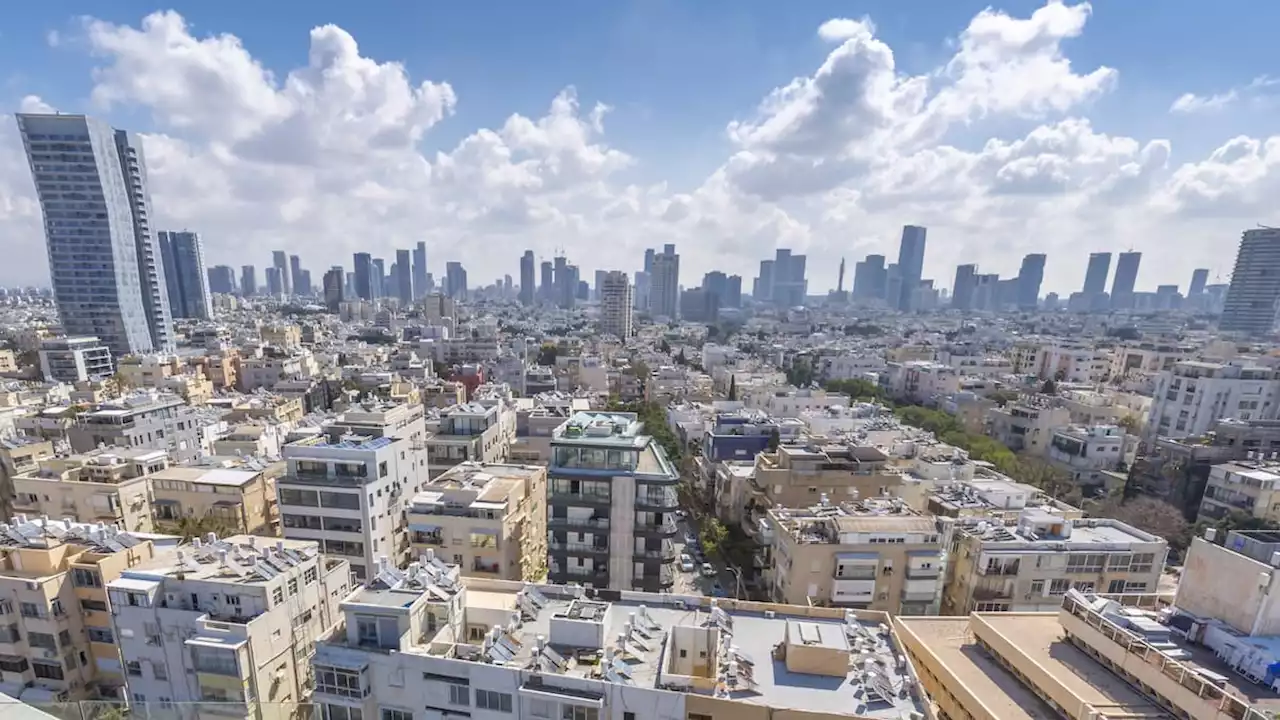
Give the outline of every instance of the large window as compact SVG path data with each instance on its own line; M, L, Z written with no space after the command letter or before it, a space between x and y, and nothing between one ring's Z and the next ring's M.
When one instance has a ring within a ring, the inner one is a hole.
M449 703L455 705L470 706L470 690L469 685L455 684L450 684L450 696Z
M478 709L510 713L512 712L512 695L489 690L475 689L475 707Z
M316 692L343 697L354 698L361 698L369 694L369 689L363 685L360 671L319 665L314 667L316 680Z
M92 642L106 643L110 644L114 643L113 631L109 628L104 628L88 626L86 630L89 640Z
M279 491L279 501L281 505L291 505L313 507L317 507L319 504L317 491L302 490L287 488L281 488Z
M39 660L33 660L30 662L35 678L56 680L60 681L64 679L64 675L63 670L60 664L47 662Z
M320 516L308 515L286 514L282 515L282 523L286 528L318 530L322 530L322 522Z
M362 557L364 556L364 544L359 542L336 540L324 540L325 551L328 554Z
M413 720L413 713L410 711L391 708L383 708L381 711L381 720Z
M327 508L359 510L360 506L360 499L358 494L354 493L328 492L319 492L320 498L321 506Z
M196 645L191 648L193 664L197 672L203 672L236 677L240 676L235 650L208 647Z
M360 708L347 707L339 705L322 704L322 720L362 720L362 712Z
M599 720L599 712L598 708L572 705L562 705L561 720Z
M93 570L77 568L73 568L72 576L73 578L73 583L76 587L95 588L102 588L102 583L101 576L97 571Z
M358 533L362 532L362 525L360 519L332 517L323 517L324 530L328 531Z
M397 618L360 615L356 615L356 620L358 641L361 646L368 646L389 649L398 649L400 645L400 632Z

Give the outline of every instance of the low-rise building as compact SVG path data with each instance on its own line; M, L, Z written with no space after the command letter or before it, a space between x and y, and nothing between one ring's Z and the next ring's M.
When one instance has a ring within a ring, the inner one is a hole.
M940 601L943 558L942 530L935 518L918 514L896 498L878 498L834 504L825 499L809 508L773 508L768 511L763 522L762 539L768 543L763 564L765 584L773 601L791 604L816 604L882 611L894 614L935 614Z
M4 619L0 639L0 688L24 702L39 704L94 699L123 699L125 680L105 587L128 568L147 562L161 552L160 547L177 544L178 538L117 531L112 525L31 519L19 515L3 526L0 538L0 616Z
M150 532L154 530L152 497L149 476L168 467L168 457L163 450L105 448L87 453L61 457L51 457L41 461L36 469L13 478L15 511L34 516L67 518L86 523L106 523L129 531Z
M1053 430L1048 448L1048 461L1070 475L1074 482L1089 486L1103 485L1108 478L1107 471L1126 471L1136 449L1136 436L1133 443L1128 442L1128 436L1122 428L1112 425L1089 426L1068 426Z
M901 482L901 472L889 464L889 457L877 447L858 445L813 442L805 445L780 445L775 452L762 452L757 455L754 482L761 498L757 504L785 507L808 507L824 493L836 503L847 499L874 497L891 494Z
M166 450L175 462L184 462L200 458L215 436L206 431L207 425L219 423L216 412L189 406L177 395L146 390L98 406L77 416L75 424L68 430L68 438L75 452L86 452L105 446L128 448L148 448Z
M1026 508L1014 523L972 519L955 525L947 566L947 579L940 611L950 615L992 611L1041 612L1057 609L1068 590L1075 589L1085 592L1130 593L1152 592L1157 588L1168 551L1167 541L1116 520L1097 518L1071 519L1045 508Z
M1158 376L1147 425L1148 434L1177 438L1204 434L1218 421L1227 418L1242 420L1275 420L1280 409L1280 375L1276 368L1259 364L1253 358L1239 358L1226 363L1191 361L1176 362L1172 369L1163 371Z
M429 549L448 557L467 575L513 580L541 580L545 577L547 556L546 507L546 467L468 462L455 466L429 483L406 504L406 518L413 558L422 555Z
M50 338L42 341L39 352L40 367L43 378L48 381L73 383L94 379L103 379L111 376L114 372L114 364L110 348L97 337L74 337L72 338Z
M221 716L285 720L296 716L309 694L312 680L311 661L315 639L337 620L338 603L349 593L349 566L345 561L321 556L315 542L239 536L220 539L212 535L189 546L128 567L106 585L130 698L136 702L211 703L210 710Z
M992 437L1016 452L1024 452L1036 455L1044 455L1048 450L1054 429L1068 425L1070 421L1070 412L1051 397L1040 395L1023 395L1020 399L998 408L991 409L988 413L989 425L988 432Z
M358 590L342 603L343 620L317 642L315 700L324 719L382 717L405 720L422 712L490 717L550 718L556 720L709 720L787 718L811 719L931 717L929 700L920 693L912 665L898 659L901 651L886 613L728 601L628 591L590 596L577 588L457 577L456 571L431 558L399 578Z
M225 467L218 465L170 466L151 475L152 504L157 524L162 528L175 528L185 519L208 520L229 534L248 534L275 535L277 528L275 474L267 472L267 463L255 462L253 467Z
M1263 459L1260 452L1256 459L1252 458L1239 461L1216 464L1210 468L1199 510L1197 520L1210 522L1235 513L1275 523L1280 521L1280 461L1273 459Z
M474 461L489 463L499 463L508 460L511 439L504 430L503 414L513 412L500 403L486 406L474 402L443 409L440 414L438 431L426 440L428 465L433 478L437 477L451 467L463 462Z

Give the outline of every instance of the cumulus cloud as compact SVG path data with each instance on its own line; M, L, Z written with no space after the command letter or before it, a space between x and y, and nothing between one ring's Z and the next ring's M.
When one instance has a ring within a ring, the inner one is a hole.
M986 272L1014 273L1021 253L1049 252L1048 286L1066 292L1078 285L1088 251L1121 245L1149 251L1145 272L1170 282L1196 266L1219 267L1223 261L1210 237L1228 238L1267 215L1280 188L1280 138L1227 138L1209 157L1174 159L1169 141L1112 134L1088 120L1091 101L1120 87L1115 68L1075 66L1065 51L1066 42L1087 32L1091 6L1053 1L1024 17L985 9L958 31L951 55L934 68L906 74L870 19L833 18L815 29L819 40L833 44L820 64L772 90L763 87L756 106L727 110L725 132L732 149L716 169L690 187L630 183L626 171L645 161L613 143L608 131L611 96L583 99L572 86L547 99L545 110L472 130L450 148L423 153L424 139L463 102L445 78L414 78L402 64L370 56L349 32L332 24L310 30L308 52L293 68L268 69L236 36L199 31L176 12L157 12L132 25L85 19L79 38L59 37L61 52L89 51L94 63L89 112L151 117L145 143L157 225L202 230L210 264L267 263L270 248L299 253L314 273L361 250L384 256L423 239L437 274L447 258L460 260L482 281L514 271L526 247L545 257L561 246L584 268L636 269L644 248L677 242L690 285L713 266L752 277L759 261L781 245L809 254L814 289L832 281L837 260L875 252L894 257L901 224L918 222L931 227L926 272L946 286L957 262L980 262ZM0 125L0 236L26 261L0 269L0 283L41 281L45 274L39 210L13 122ZM1177 112L1201 111L1263 95L1272 81L1262 78L1223 95L1187 100ZM34 94L18 102L24 112L53 109Z
M1198 95L1194 93L1185 93L1176 98L1170 108L1170 112L1176 114L1205 114L1219 112L1231 105L1250 100L1256 100L1266 96L1271 89L1280 84L1280 79L1272 78L1268 76L1260 76L1244 86L1230 89L1224 92L1207 95Z

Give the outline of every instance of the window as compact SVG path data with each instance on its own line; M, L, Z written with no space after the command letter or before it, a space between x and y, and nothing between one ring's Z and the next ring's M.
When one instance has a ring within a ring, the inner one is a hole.
M1044 592L1044 580L1032 580L1030 587L1030 594L1034 596L1043 596Z
M381 720L413 720L413 713L409 711L387 708L383 708L381 711Z
M108 610L106 603L101 601L81 599L80 603L83 611L99 611L104 612Z
M529 699L522 705L528 709L528 711L531 717L542 718L551 718L553 709L550 701L538 699Z
M156 680L167 680L168 678L166 665L159 663L153 663L152 666L153 675Z
M283 603L284 599L284 592L282 587L276 587L272 589L272 605L274 606Z
M22 657L7 656L0 659L0 671L16 673L25 673L29 668L27 659Z
M1130 567L1132 559L1131 554L1121 554L1111 555L1108 562L1108 569L1114 571L1128 571Z
M476 689L475 694L475 707L478 709L489 710L507 713L512 712L512 695L489 690Z
M449 703L455 705L466 706L470 706L470 701L469 685L453 684L449 685L450 691Z
M288 579L288 593L290 597L296 596L298 592L298 581L296 577L292 577Z
M31 667L36 678L56 680L60 681L64 679L63 669L60 664L36 660L31 660Z
M1137 573L1151 572L1153 566L1155 555L1152 553L1141 553L1132 555L1132 563L1130 567L1130 572Z
M324 517L323 520L324 529L328 531L358 533L362 532L361 520L357 519L332 517Z
M54 651L58 649L54 635L42 632L30 631L28 634L28 643L33 647Z
M315 665L316 692L343 697L354 698L361 698L368 695L369 689L362 686L361 672L334 667Z
M197 671L236 677L240 676L235 650L198 646L192 646L193 665Z
M1148 583L1144 582L1126 582L1124 588L1124 592L1129 593L1142 593L1147 591L1148 587Z
M1070 580L1064 579L1053 579L1050 584L1049 595L1052 596L1056 596L1065 595L1070 587Z
M320 516L291 514L284 514L281 518L283 526L287 528L299 529L322 530L322 522Z
M20 614L25 617L30 617L35 618L42 617L44 614L36 604L29 602L20 602Z
M337 705L324 704L322 706L322 720L362 720L362 712L360 708Z
M1066 573L1100 573L1106 560L1106 556L1102 554L1088 554L1079 553L1068 555Z
M279 490L279 503L282 505L291 505L313 507L319 506L318 495L316 491L283 488Z
M73 568L72 575L73 583L75 587L98 588L102 588L102 583L101 577L98 571L78 568Z
M1125 580L1122 579L1112 580L1108 587L1108 593L1115 594L1123 593L1125 588Z
M126 664L126 674L133 677L142 677L141 663L138 661L128 661Z
M599 720L599 712L598 708L570 705L564 705L562 708L562 720Z
M304 582L309 585L317 581L318 575L318 570L314 567L309 567L304 572Z

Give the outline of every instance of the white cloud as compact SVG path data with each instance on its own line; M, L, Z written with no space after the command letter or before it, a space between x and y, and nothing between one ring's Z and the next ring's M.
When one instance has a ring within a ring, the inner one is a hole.
M1170 108L1170 113L1181 114L1204 114L1218 112L1231 105L1247 100L1255 100L1265 96L1267 91L1280 83L1280 79L1272 78L1268 76L1260 76L1244 86L1230 89L1224 92L1205 96L1187 92L1176 98Z
M726 112L730 156L694 188L629 184L623 172L645 161L614 145L608 133L609 107L565 87L540 114L512 115L494 128L476 128L450 149L424 155L421 141L461 103L446 79L413 78L402 64L368 57L349 33L333 25L314 28L305 63L273 73L236 36L197 33L177 12L152 13L136 27L86 19L82 43L60 38L63 48L87 47L95 59L90 111L149 114L154 128L144 136L157 225L202 230L210 264L268 263L270 248L300 253L314 274L362 249L386 256L419 240L427 240L432 267L438 274L447 258L461 260L479 283L515 270L526 247L544 256L561 246L584 268L638 268L643 248L677 242L689 284L714 266L752 277L760 260L781 244L809 254L814 289L832 281L839 258L878 252L894 257L900 225L914 221L931 227L926 272L948 286L956 262L980 262L985 271L1013 273L1023 252L1049 252L1049 289L1077 288L1088 251L1124 245L1149 252L1140 285L1177 280L1197 266L1225 269L1220 243L1275 211L1270 200L1280 194L1280 138L1231 138L1207 158L1173 164L1170 142L1110 134L1087 119L1091 101L1120 87L1115 68L1073 66L1063 44L1086 31L1091 6L1051 2L1025 18L986 9L959 31L952 56L931 70L905 74L870 20L837 18L820 25L817 36L835 45L817 67L766 93L756 107ZM45 275L39 211L13 122L0 124L0 235L19 260L0 270L0 283L40 282ZM22 98L23 110L50 110L39 97ZM1260 96L1267 83L1244 85Z

